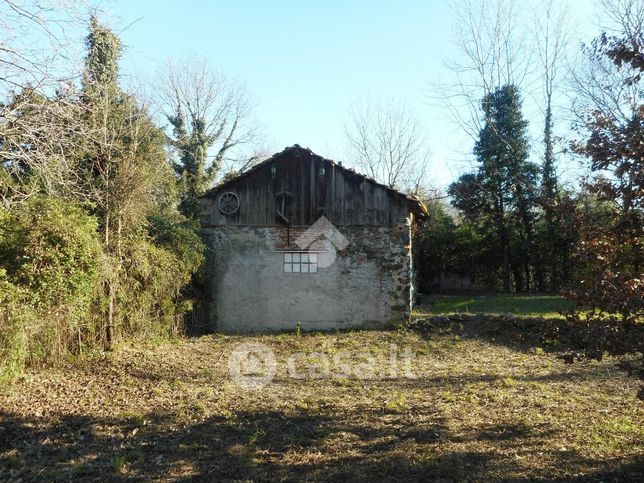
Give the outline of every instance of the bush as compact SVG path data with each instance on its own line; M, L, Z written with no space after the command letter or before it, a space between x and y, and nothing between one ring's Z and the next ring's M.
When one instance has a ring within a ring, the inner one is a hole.
M191 304L190 295L183 292L204 259L205 246L198 236L193 222L178 214L157 214L150 219L150 235L137 237L124 245L124 273L119 279L118 293L119 307L125 311L117 315L117 331L126 336L164 336L171 335L175 329L176 316L189 309Z
M25 312L27 308L23 302L25 297L21 290L10 282L4 269L0 269L0 305L2 309L0 313L0 385L12 379L21 371L28 353L26 333L23 326L29 318Z
M0 335L3 344L2 355L3 373L13 373L27 361L55 360L70 352L80 352L84 345L91 345L97 328L88 325L93 296L100 284L103 256L97 233L97 221L77 205L54 198L35 198L12 210L0 209L0 256L3 266L0 276L0 302L4 309L1 320Z

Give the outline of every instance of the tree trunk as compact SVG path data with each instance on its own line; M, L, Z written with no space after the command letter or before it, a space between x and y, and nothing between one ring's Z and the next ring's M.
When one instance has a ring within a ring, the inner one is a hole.
M545 282L544 265L545 261L540 249L540 247L537 251L535 260L534 264L535 268L535 287L538 292L545 292Z
M113 346L113 338L114 340L113 331L114 307L114 291L112 281L109 281L108 284L108 310L106 330L106 350L112 350Z
M503 238L502 242L503 246L503 289L505 293L510 293L511 289L510 273L509 250L509 240L507 240L507 233L504 226L503 231Z
M108 293L108 310L106 324L105 335L106 349L111 350L113 346L113 330L114 308L114 293L112 280L108 280L108 287L107 285ZM105 227L104 240L106 248L108 249L110 240L109 234L110 226L110 215L108 209L105 216Z
M568 247L564 247L562 255L562 279L564 284L569 284L571 276L570 274L569 251Z
M502 264L503 291L506 293L510 293L511 289L510 278L510 268L509 253L510 249L509 244L509 237L506 224L505 215L505 210L502 185L498 184L498 191L497 224L497 228L502 247L503 260Z
M524 290L524 284L523 273L521 265L518 264L513 266L514 279L515 283L515 291L518 292L523 292Z

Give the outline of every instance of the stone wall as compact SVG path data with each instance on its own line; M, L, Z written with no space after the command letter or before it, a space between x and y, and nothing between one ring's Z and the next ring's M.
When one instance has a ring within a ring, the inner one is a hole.
M305 228L230 226L213 227L205 230L210 248L207 268L210 285L209 317L214 329L225 332L243 332L270 331L294 329L300 321L303 330L323 330L353 327L382 327L395 320L403 318L411 311L412 294L410 221L403 220L391 227L371 226L346 226L338 228L348 243L345 248L334 254L328 242L309 248L319 256L320 262L334 260L328 267L319 267L317 273L284 273L284 252L302 251L295 243Z

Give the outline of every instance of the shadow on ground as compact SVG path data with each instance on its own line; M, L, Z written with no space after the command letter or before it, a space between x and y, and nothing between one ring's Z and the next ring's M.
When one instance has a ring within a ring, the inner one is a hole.
M0 463L0 480L89 480L172 479L181 481L196 480L304 480L358 480L493 479L554 478L546 469L536 468L533 464L508 456L516 448L524 455L539 451L541 439L549 435L546 427L508 426L492 426L466 434L452 434L440 421L421 428L403 423L373 427L350 423L358 418L351 414L313 414L306 412L288 415L278 412L252 413L245 412L230 420L219 417L208 417L199 422L176 426L176 416L152 414L130 419L98 418L66 415L48 420L46 424L36 418L26 419L10 413L0 413L0 453L7 455ZM644 466L639 462L586 460L576 453L563 450L545 455L557 465L556 477L568 480L637 480L644 476ZM433 451L422 448L436 448L464 441L472 443L471 448L493 442L493 449L467 452ZM382 414L374 413L373 418L382 418Z
M24 390L17 402L0 410L0 481L240 480L341 481L501 480L644 481L644 463L637 437L641 413L632 394L622 398L623 389L634 390L637 382L604 368L616 366L610 360L604 366L591 363L568 366L549 357L540 358L542 371L530 371L533 357L519 357L510 364L503 346L526 352L542 347L561 356L586 350L592 332L576 332L553 322L502 320L493 321L434 316L417 320L410 328L436 343L424 356L428 368L420 379L344 380L300 380L278 375L264 392L249 393L228 385L225 356L239 340L206 338L146 354L134 352L69 368L58 381L45 372ZM392 340L430 346L421 338L406 331L345 334L351 347L362 351L370 340L386 348ZM301 335L291 339L278 337L272 341L278 356L308 348L317 352L326 339ZM637 337L637 332L609 332L598 347L610 353L626 352L629 337ZM620 358L631 377L641 377L641 364L633 357ZM611 421L597 429L597 450L583 446L593 442L592 428L611 416ZM489 344L450 343L457 337L486 340ZM495 367L484 366L491 358L478 356L480 349L493 352ZM452 368L461 358L468 360L457 371ZM598 395L588 398L586 392L593 385ZM81 390L77 386L93 384L99 389ZM478 391L477 398L470 400L470 389ZM119 416L104 416L119 407ZM81 405L92 396L93 407ZM103 406L97 394L112 404Z
M575 322L562 319L551 319L538 317L530 318L517 318L511 315L487 315L453 314L451 315L428 315L415 318L410 324L410 328L425 337L431 337L435 335L455 335L471 338L478 338L492 343L505 345L513 349L524 350L538 347L549 352L561 353L563 359L570 363L584 358L601 360L603 354L618 355L644 352L644 324L625 324L613 319L603 321Z

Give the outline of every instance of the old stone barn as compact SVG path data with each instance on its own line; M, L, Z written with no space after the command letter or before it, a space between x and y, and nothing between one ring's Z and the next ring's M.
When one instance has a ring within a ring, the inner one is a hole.
M424 206L417 200L296 145L275 155L244 173L212 189L201 200L201 222L210 247L207 267L210 322L219 330L226 332L272 331L296 328L300 323L303 330L361 327L381 327L404 316L411 310L413 298L411 243L411 229L415 217L423 216Z

